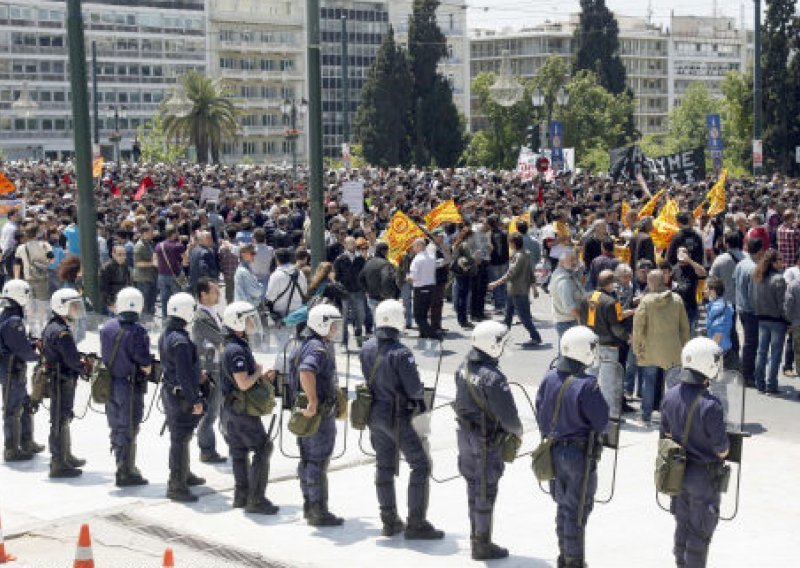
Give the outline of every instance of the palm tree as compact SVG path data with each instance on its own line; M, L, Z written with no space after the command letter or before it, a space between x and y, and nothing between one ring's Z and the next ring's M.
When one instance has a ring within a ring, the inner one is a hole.
M188 71L180 80L188 102L186 111L176 113L170 108L168 103L163 104L160 112L163 116L163 123L167 136L188 140L196 149L198 163L207 163L210 150L212 163L218 162L223 139L235 136L239 128L238 117L240 112L235 107L232 99L228 97L228 91L221 83L195 71Z

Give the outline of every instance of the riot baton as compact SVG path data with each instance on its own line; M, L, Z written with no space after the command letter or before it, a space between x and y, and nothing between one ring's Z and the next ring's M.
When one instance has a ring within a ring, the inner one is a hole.
M400 451L400 406L399 395L395 397L394 419L395 423L394 439L395 447L395 469L394 473L395 477L399 476L400 468L400 460L401 456Z
M588 490L589 479L593 460L594 448L596 441L595 432L590 432L587 438L584 469L581 487L581 492L577 512L577 517L576 522L579 529L583 528L584 521L583 516L585 508Z
M483 411L481 414L481 467L480 490L481 500L486 502L487 494L487 471L488 457L486 423L486 415Z

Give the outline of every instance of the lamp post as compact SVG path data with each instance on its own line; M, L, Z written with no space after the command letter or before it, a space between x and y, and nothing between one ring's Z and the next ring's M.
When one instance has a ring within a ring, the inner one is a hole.
M544 109L546 118L546 122L544 130L546 138L546 147L550 148L550 129L554 108L556 105L560 108L566 107L569 103L569 94L566 88L562 86L554 93L543 93L538 87L533 91L531 99L532 106L536 109Z
M127 116L127 107L123 105L114 105L109 107L109 110L114 112L114 131L110 137L110 139L115 145L115 158L118 165L121 163L121 156L120 143L122 138L122 134L120 130L120 118L125 119Z
M299 137L299 132L297 128L297 120L298 114L304 115L306 113L308 106L306 99L298 100L294 99L286 99L282 105L281 110L285 119L288 118L290 123L290 128L286 133L286 140L291 145L293 176L296 179L297 159L297 146L296 142Z
M11 107L17 116L22 116L25 120L25 130L28 130L28 121L39 108L39 104L31 98L29 88L27 82L23 82L21 90L17 100L12 103ZM38 153L35 149L32 153L36 159Z

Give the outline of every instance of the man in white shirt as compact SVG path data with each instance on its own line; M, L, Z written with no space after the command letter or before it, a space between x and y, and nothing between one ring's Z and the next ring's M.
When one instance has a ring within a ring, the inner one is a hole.
M441 334L430 324L430 312L436 280L435 276L436 268L436 258L430 254L426 247L425 240L420 238L414 241L412 248L415 255L411 263L408 278L413 287L413 312L415 321L419 330L421 339L441 339Z
M270 277L265 299L269 306L274 319L278 317L282 318L302 305L307 291L307 282L304 274L292 264L293 256L289 249L278 249L275 254L279 266Z
M7 215L7 221L0 232L0 253L2 253L2 266L0 266L0 273L3 281L7 279L9 280L14 278L13 273L14 256L13 255L17 243L15 236L18 229L17 221L19 217L19 211L16 209L11 209Z

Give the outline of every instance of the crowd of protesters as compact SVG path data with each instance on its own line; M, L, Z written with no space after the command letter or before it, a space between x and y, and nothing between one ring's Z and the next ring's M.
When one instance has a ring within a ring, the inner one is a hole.
M382 299L401 298L406 307L406 328L417 330L421 338L446 339L442 313L445 302L452 302L458 326L469 331L475 322L498 316L509 326L517 317L530 337L524 347L537 348L543 341L532 316L531 303L550 295L553 324L559 337L578 322L593 327L600 338L603 359L619 361L625 372L625 408L641 396L641 420L648 424L663 384L665 371L679 363L681 348L693 334L706 333L724 348L726 369L740 369L748 385L768 394L779 394L779 376L796 376L795 354L800 355L800 228L796 225L797 184L777 176L769 181L728 180L726 212L714 217L692 214L709 190L707 184L621 182L582 174L559 177L537 189L538 182L519 179L515 173L478 170L392 170L330 171L325 176L325 260L312 271L309 252L310 228L307 176L283 169L248 166L110 165L95 179L99 260L100 312L112 312L117 291L134 284L145 295L145 318L164 317L168 298L179 290L194 290L203 277L222 284L226 302L243 300L263 310L272 325L282 325L288 316L318 297L337 305L347 317L349 330L358 346L373 332L372 311ZM0 234L3 278L21 277L30 282L34 299L46 300L57 287L82 287L75 176L69 163L4 163L4 174L18 186L15 198L25 203L11 208ZM443 224L416 241L396 265L389 261L389 247L381 238L394 212L401 211L424 228L424 216L440 203L453 199L464 222ZM660 188L677 201L679 230L665 249L659 251L650 235L654 219L637 213ZM364 181L364 213L355 213L341 200L341 184L352 179ZM222 191L212 199L203 199L205 187Z

